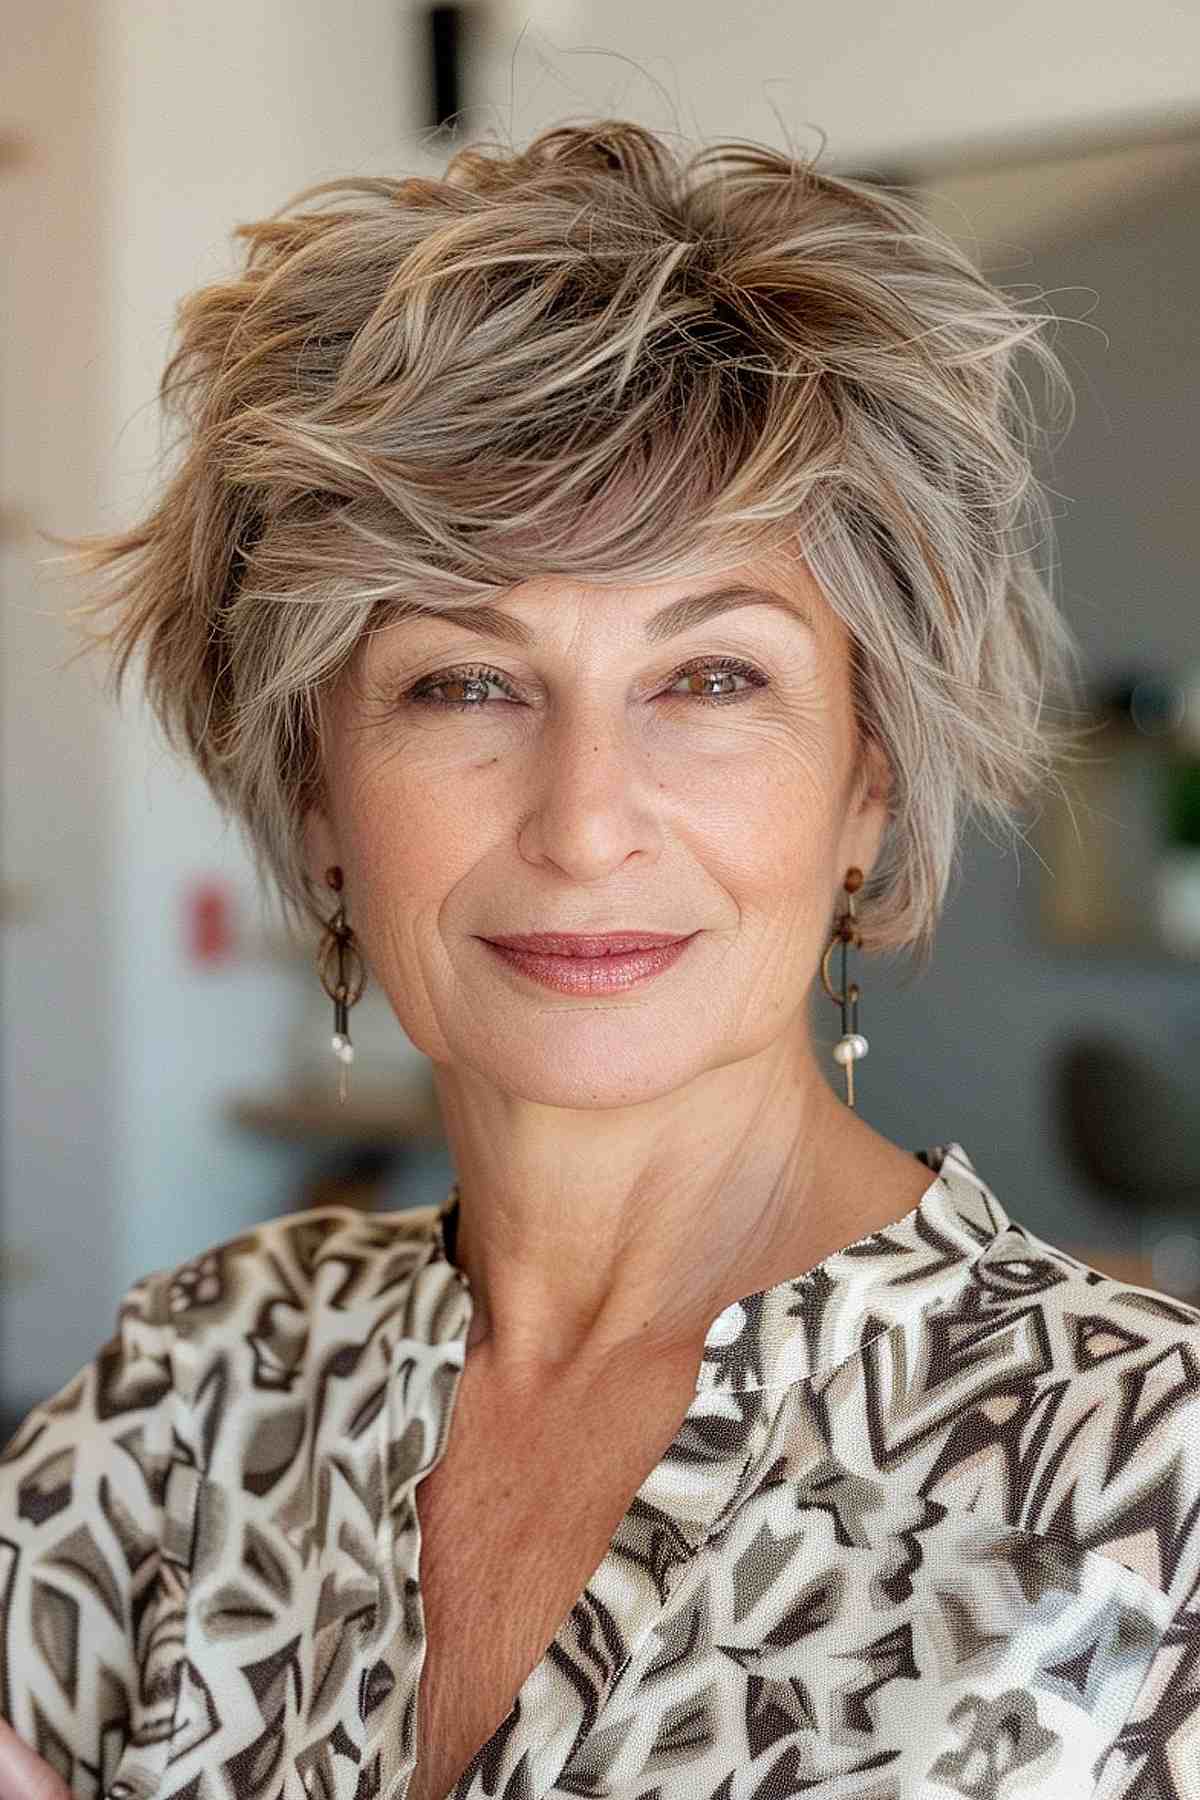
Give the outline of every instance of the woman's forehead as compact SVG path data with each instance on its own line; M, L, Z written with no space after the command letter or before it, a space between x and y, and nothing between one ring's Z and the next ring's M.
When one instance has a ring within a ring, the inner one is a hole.
M667 579L649 581L616 576L539 575L495 591L493 596L475 601L414 603L380 620L368 635L383 648L389 639L418 633L429 620L449 622L521 650L532 649L541 638L553 638L559 615L573 625L590 616L620 627L641 625L646 644L650 649L695 626L745 607L765 607L817 638L829 637L837 623L819 584L801 558L776 556L731 564L728 560Z

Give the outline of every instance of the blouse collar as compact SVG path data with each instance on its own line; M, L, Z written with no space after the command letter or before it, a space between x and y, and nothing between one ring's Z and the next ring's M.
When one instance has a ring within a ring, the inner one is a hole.
M809 1271L731 1302L710 1322L706 1335L695 1389L737 1392L781 1387L831 1369L874 1336L918 1312L942 1304L986 1248L1012 1224L1010 1218L978 1173L963 1147L954 1141L915 1153L931 1172L931 1181L917 1205L902 1218L826 1256ZM435 1214L431 1261L445 1264L465 1290L470 1285L449 1254L457 1229L459 1191L457 1181Z

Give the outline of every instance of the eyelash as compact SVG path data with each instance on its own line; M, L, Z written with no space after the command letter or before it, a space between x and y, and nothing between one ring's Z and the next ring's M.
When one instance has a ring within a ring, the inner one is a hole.
M504 676L488 666L476 665L443 671L423 678L405 691L402 696L404 703L442 710L461 712L485 710L486 702L432 700L426 691L450 681L487 680L502 688L510 697L515 697L514 691ZM678 669L669 677L668 687L685 676L700 670L739 674L751 681L751 687L726 695L689 695L672 697L695 700L707 705L726 705L748 698L754 690L768 685L767 678L751 665L740 660L726 657L698 659Z

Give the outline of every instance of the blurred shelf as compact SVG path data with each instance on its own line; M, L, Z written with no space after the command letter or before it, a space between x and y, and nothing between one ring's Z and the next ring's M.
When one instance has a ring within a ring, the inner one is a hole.
M430 1087L357 1083L352 1075L346 1104L339 1103L333 1084L305 1088L302 1084L282 1092L231 1096L225 1107L225 1117L237 1127L264 1136L294 1142L383 1145L398 1148L444 1148L445 1133L434 1089Z
M1178 1286L1165 1285L1155 1274L1152 1260L1147 1256L1097 1245L1062 1244L1061 1248L1078 1261L1120 1282L1162 1293L1189 1304L1200 1303L1200 1287L1190 1279Z

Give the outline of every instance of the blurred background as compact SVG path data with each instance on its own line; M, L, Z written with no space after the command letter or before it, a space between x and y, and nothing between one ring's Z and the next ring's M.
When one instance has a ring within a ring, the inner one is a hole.
M1195 421L1200 385L1200 10L1159 0L1132 9L1088 0L948 1L806 10L762 0L737 18L707 0L568 0L438 9L374 0L339 9L311 0L210 0L205 6L6 0L0 84L0 220L4 244L0 376L0 1444L34 1401L56 1390L112 1332L117 1300L129 1282L265 1218L330 1199L377 1209L441 1201L452 1178L424 1060L372 988L351 1017L357 1054L347 1107L337 1107L330 1011L308 945L283 942L260 904L240 840L159 739L131 684L119 713L102 697L99 659L63 666L77 643L61 615L80 596L47 568L38 529L73 534L124 524L151 493L161 438L155 396L178 298L232 263L231 227L279 207L299 186L345 173L436 172L453 145L494 129L520 140L561 117L618 112L659 128L824 149L825 167L908 188L1005 284L1048 291L1077 404L1071 431L1046 450L1061 561L1060 599L1085 650L1096 759L1032 820L1020 855L970 834L930 973L904 988L901 967L860 959L861 1025L872 1045L856 1085L862 1116L909 1149L958 1139L1014 1218L1107 1272L1200 1302L1200 652ZM817 985L813 1026L832 1045L840 1019Z

